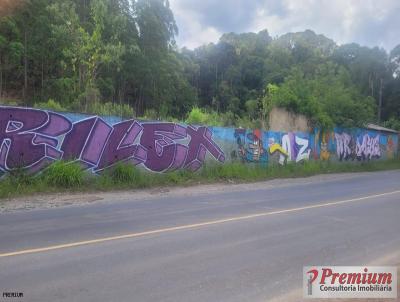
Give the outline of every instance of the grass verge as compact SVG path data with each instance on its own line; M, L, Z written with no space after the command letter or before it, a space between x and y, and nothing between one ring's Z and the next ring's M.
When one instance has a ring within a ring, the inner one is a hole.
M351 172L362 172L400 169L400 160L389 160L387 161L380 161L356 163L339 163L319 161L309 161L297 164L288 164L284 166L274 165L270 166L255 164L246 164L235 162L219 165L204 165L200 171L194 172L183 170L161 174L147 172L127 164L119 164L98 176L83 171L78 164L59 161L53 164L42 173L36 176L30 176L22 170L14 171L0 180L0 198L8 198L39 193L74 192L106 191L147 188L165 186L184 186L220 182L248 182L282 178L305 177L320 174Z

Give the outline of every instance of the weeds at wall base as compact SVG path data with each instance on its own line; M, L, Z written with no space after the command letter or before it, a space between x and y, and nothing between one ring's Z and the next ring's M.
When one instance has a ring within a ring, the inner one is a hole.
M355 162L341 163L326 161L308 161L296 164L290 163L284 166L276 165L267 165L236 162L224 164L205 164L201 170L197 172L182 170L161 174L151 173L137 168L128 164L119 164L97 176L82 170L80 166L74 163L62 162L56 162L40 174L36 176L31 176L20 170L11 173L0 180L0 198L8 198L43 193L110 191L119 190L140 189L167 186L186 186L219 182L240 183L282 178L306 177L321 174L355 172L367 172L400 169L400 160L390 160L386 161Z

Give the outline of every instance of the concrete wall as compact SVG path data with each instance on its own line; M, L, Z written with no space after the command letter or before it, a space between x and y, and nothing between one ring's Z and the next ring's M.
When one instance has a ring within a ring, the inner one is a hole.
M276 107L271 110L269 117L269 129L270 131L293 132L291 131L298 132L307 132L311 131L307 117L301 114L296 114L288 111L285 109Z
M336 128L332 131L322 133L317 129L311 132L285 132L239 129L228 129L212 127L213 139L222 149L225 153L227 160L240 160L244 162L267 163L277 163L284 164L288 162L300 162L306 160L328 160L341 162L346 161L362 161L386 159L392 159L398 156L398 135L391 133L357 128L351 129Z
M322 134L317 130L310 132L285 132L197 126L163 122L128 120L122 120L116 117L103 117L64 113L63 114L37 109L0 106L0 173L4 174L14 169L25 168L34 173L40 171L56 160L76 160L85 169L98 173L120 162L128 162L153 172L164 172L181 169L199 170L205 161L222 162L238 161L267 164L275 163L300 162L306 160L362 161L394 158L398 152L398 136L394 134L362 129L342 129L338 128L331 132Z

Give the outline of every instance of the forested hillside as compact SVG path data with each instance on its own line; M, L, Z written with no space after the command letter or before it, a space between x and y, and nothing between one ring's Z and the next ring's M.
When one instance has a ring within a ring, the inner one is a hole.
M205 45L194 50L179 49L175 42L178 29L167 0L24 0L18 1L5 1L0 21L0 103L104 114L115 114L127 117L139 116L155 119L177 119L191 122L268 128L268 113L276 105L307 115L316 126L329 128L336 124L346 126L360 126L368 121L400 129L400 44L388 53L384 49L363 47L357 44L338 45L328 38L310 31L290 33L273 39L266 29L258 33L224 34L218 43Z

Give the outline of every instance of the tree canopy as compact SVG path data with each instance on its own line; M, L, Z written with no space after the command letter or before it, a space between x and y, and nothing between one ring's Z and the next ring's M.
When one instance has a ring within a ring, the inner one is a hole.
M216 44L212 43L193 50L178 48L174 39L179 32L168 0L22 0L6 6L0 21L0 103L47 107L51 109L122 115L128 117L137 116L158 119L200 120L205 123L251 127L259 126L268 127L268 113L275 105L307 115L315 126L330 128L334 125L361 126L369 121L392 127L400 127L400 44L389 52L377 47L371 48L352 43L341 45L326 37L308 30L272 38L266 30L256 33L225 33Z

